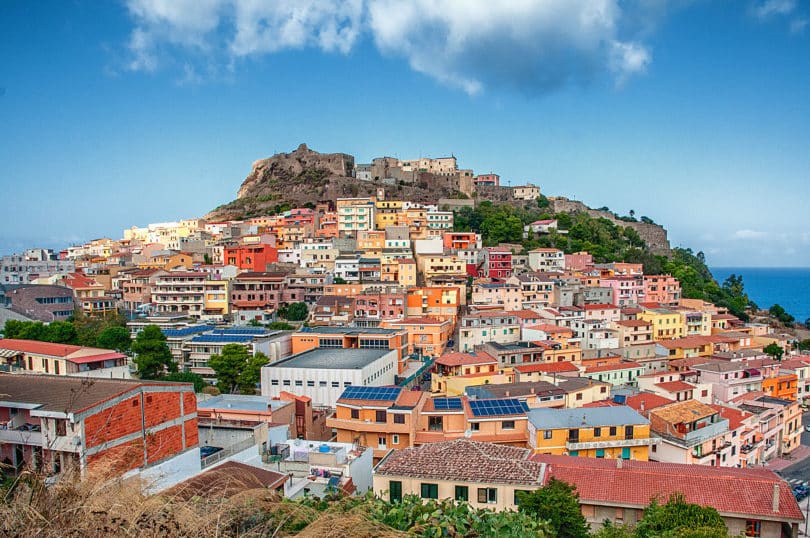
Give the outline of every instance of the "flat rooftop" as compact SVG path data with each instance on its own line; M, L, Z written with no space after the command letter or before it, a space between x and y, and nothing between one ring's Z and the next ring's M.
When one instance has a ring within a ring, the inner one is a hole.
M274 411L289 404L289 401L274 400L262 396L252 395L246 395L229 394L217 396L203 401L198 401L197 409L232 409L240 411L250 411L263 412L269 409Z
M386 355L396 351L380 349L364 349L316 348L265 366L263 368L303 368L326 369L361 369Z
M335 334L350 335L373 334L379 334L392 335L401 332L401 330L395 329L374 328L348 327L321 326L323 327L310 327L298 332L321 334Z

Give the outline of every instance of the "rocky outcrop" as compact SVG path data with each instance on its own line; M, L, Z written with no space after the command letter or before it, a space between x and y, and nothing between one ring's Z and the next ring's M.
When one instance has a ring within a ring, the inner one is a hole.
M591 209L582 202L562 197L549 197L549 211L555 213L577 213L584 212L595 218L604 218L619 226L633 228L645 242L650 251L656 254L668 256L672 253L666 229L660 225L641 222L631 222L620 220L612 213L608 211Z

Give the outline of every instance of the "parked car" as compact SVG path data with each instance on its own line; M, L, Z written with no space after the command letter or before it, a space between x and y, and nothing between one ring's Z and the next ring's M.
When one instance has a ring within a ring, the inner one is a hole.
M205 458L210 456L224 449L220 447L206 445L200 448L200 454L201 458Z

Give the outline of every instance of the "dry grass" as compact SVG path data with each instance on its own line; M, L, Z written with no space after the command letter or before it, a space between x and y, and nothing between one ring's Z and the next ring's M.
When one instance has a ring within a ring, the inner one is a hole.
M284 501L278 493L261 487L244 477L221 478L204 491L178 487L160 495L146 496L141 482L112 480L102 472L81 480L76 477L67 477L54 486L46 487L41 476L31 473L23 473L5 497L0 499L0 537L135 537L142 538L228 536L253 537L370 537L392 538L404 535L370 519L362 513L345 513L340 510L321 512L301 504Z

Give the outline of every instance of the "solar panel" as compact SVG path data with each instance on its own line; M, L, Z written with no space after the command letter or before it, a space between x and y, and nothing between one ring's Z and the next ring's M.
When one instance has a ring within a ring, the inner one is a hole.
M471 410L474 416L487 416L510 415L523 414L529 411L527 404L516 399L496 399L494 400L473 400L469 401Z
M461 410L462 408L461 398L433 398L434 405L434 409L439 410Z
M340 398L343 399L383 400L395 400L399 394L401 390L400 388L380 387L350 386L345 389Z

